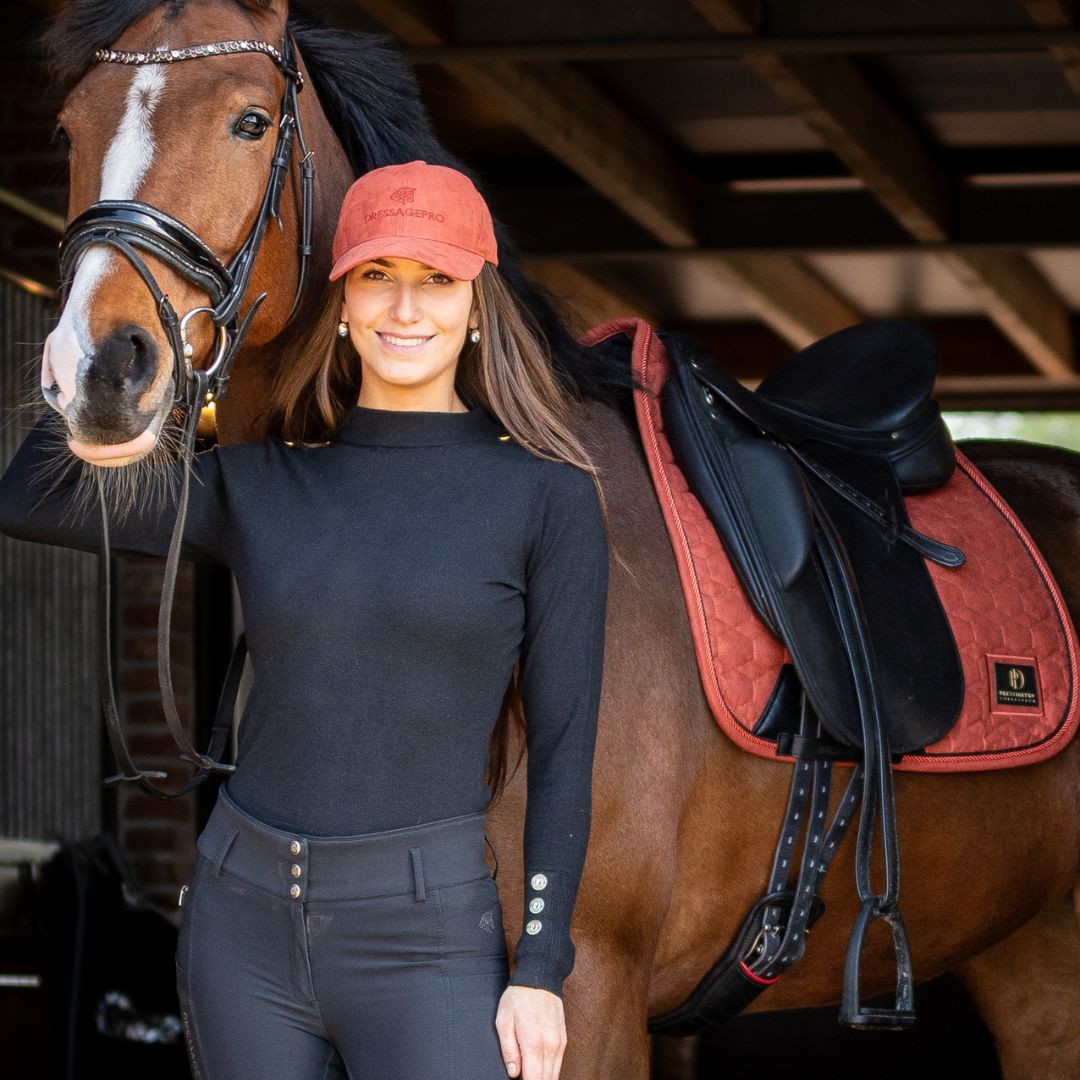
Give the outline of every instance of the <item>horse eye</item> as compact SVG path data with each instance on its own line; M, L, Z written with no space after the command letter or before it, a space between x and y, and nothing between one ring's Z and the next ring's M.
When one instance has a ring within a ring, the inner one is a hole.
M269 118L260 113L250 112L241 117L235 124L233 130L235 134L243 138L254 140L260 139L264 135L270 124Z
M52 133L50 140L50 144L55 147L61 147L67 150L71 149L71 140L67 131L62 124L57 124Z

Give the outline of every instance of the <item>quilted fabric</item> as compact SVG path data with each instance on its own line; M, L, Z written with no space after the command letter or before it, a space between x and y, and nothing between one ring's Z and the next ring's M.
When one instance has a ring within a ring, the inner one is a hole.
M943 489L905 499L914 528L963 549L967 562L953 571L930 563L929 569L948 618L960 654L965 680L965 701L954 730L914 760L924 769L988 768L1040 760L1063 746L1075 731L1078 708L1076 699L1077 653L1075 633L1056 583L1026 530L984 476L958 451L958 468ZM1040 707L1002 706L993 699L993 659L1035 667L1039 686Z
M1078 653L1075 631L1056 584L1028 534L997 493L968 460L958 453L959 468L941 490L907 498L912 525L934 538L961 547L968 559L961 569L929 566L956 640L965 676L965 700L958 723L946 737L919 754L906 755L895 768L914 771L974 771L1028 764L1048 757L1063 747L1075 732L1080 715L1076 692ZM663 431L658 395L671 369L665 350L647 323L637 319L619 319L592 328L581 340L589 347L619 332L632 337L632 369L645 390L634 390L635 409L648 464L673 547L690 620L699 670L709 707L724 732L740 746L761 756L776 758L774 743L754 736L751 729L765 708L787 654L750 607L713 527L679 469ZM994 688L994 662L1023 665L1036 670L1039 707L996 704Z

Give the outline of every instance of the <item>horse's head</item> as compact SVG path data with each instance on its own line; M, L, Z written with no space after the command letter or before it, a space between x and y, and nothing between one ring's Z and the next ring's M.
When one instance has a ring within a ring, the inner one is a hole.
M258 224L275 157L285 156L279 126L289 103L287 74L299 59L283 48L287 10L283 0L241 4L224 0L190 0L162 5L136 0L110 5L74 0L49 35L56 65L84 71L63 104L58 123L70 146L69 226L62 250L64 305L60 321L45 343L41 382L46 399L67 421L72 452L99 465L125 465L150 452L188 379L174 353L187 351L194 369L213 367L227 340L207 307L219 317L231 306L227 287ZM272 215L243 297L231 297L240 323L260 292L269 294L250 325L248 345L271 341L287 322L300 279L300 150L296 145L281 169L280 229ZM246 43L242 52L220 47L165 63L160 50L181 50L218 42Z

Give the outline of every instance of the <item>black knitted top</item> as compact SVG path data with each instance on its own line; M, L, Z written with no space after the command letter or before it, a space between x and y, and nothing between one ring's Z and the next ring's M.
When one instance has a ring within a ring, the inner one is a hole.
M484 778L489 738L515 663L521 658L528 755L527 807L524 833L525 911L511 982L560 992L575 959L569 929L590 827L591 773L602 674L608 569L606 533L593 480L574 465L539 458L511 439L481 406L459 413L385 410L354 406L329 447L291 447L277 440L217 447L195 455L182 554L186 559L227 564L236 578L254 677L238 730L237 768L226 784L236 804L274 827L320 835L350 835L396 828L482 811L490 797ZM74 494L83 464L77 460L59 480L48 468L57 448L55 417L46 414L28 435L0 481L0 530L14 537L96 551L100 548L100 512L76 509ZM165 555L176 518L175 494L156 509L110 522L110 543L119 552Z

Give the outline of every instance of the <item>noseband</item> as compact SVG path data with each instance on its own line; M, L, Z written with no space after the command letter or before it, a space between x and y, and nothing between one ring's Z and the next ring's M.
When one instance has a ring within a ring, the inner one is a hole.
M95 61L133 65L158 64L248 52L262 53L272 60L285 77L275 150L257 218L242 245L226 266L189 226L160 209L139 201L101 200L70 222L60 243L61 302L65 303L78 256L91 245L105 244L125 256L148 287L174 358L174 407L184 411L181 445L182 489L166 564L158 624L158 666L163 708L170 732L184 759L196 765L196 773L179 790L169 791L153 781L167 777L164 772L140 770L133 761L123 736L113 692L110 647L110 597L108 515L99 476L98 487L103 539L99 580L103 627L100 645L102 700L109 739L121 771L104 783L134 782L151 795L168 799L188 793L212 772L229 773L236 767L221 761L232 726L232 715L219 708L207 754L196 751L179 717L172 689L170 651L171 610L188 502L190 468L201 407L225 394L232 364L267 293L256 296L243 316L238 315L269 220L282 225L278 210L296 142L300 156L301 196L299 266L296 291L286 323L295 315L301 300L311 248L314 166L303 136L297 98L304 82L287 32L280 49L259 40L229 40L174 49L134 52L98 49L93 56ZM179 317L139 252L154 256L206 294L210 302ZM186 325L196 314L208 314L217 330L216 353L206 369L194 369ZM235 695L246 645L240 635L226 679L226 690ZM231 700L227 691L221 701Z

